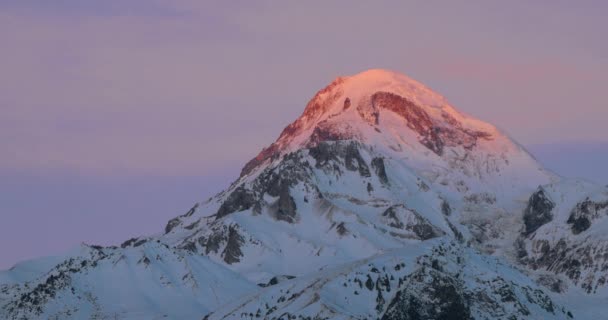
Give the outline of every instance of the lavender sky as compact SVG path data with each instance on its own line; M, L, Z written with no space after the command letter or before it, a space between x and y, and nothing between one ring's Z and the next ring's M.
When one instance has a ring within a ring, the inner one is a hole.
M444 95L460 110L495 124L532 150L540 160L559 173L608 183L608 106L605 87L608 82L607 1L359 1L305 2L228 1L84 0L0 0L0 270L26 258L63 252L81 243L115 244L133 236L160 232L167 220L228 185L244 163L276 138L284 126L297 117L313 94L337 76L353 74L371 68L386 68L405 73Z

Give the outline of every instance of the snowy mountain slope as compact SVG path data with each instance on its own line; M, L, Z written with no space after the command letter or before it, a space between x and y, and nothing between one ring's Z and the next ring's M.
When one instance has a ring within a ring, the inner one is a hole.
M528 218L528 230L517 240L518 256L520 262L539 272L539 277L555 291L563 292L568 290L568 283L581 287L586 293L598 293L602 296L608 296L606 281L608 277L608 187L602 187L579 180L564 180L559 183L543 186L532 195L526 214Z
M227 190L187 215L171 220L161 240L173 246L186 247L224 263L255 281L267 281L270 277L287 273L301 274L313 267L367 257L387 248L394 248L411 241L422 240L446 234L465 234L467 239L492 252L511 247L522 225L520 215L530 194L540 185L556 180L554 175L546 171L523 149L493 127L459 113L441 97L411 79L383 70L372 70L352 77L339 78L313 98L300 118L288 126L274 143L246 165L240 178ZM260 266L267 275L259 273Z
M400 319L512 319L528 318L535 319L568 319L573 317L571 312L558 305L534 283L524 275L494 258L485 257L459 243L441 240L430 240L421 244L409 245L366 259L347 264L321 270L305 276L284 282L228 304L204 318L208 320L233 319Z
M229 188L168 222L162 234L129 240L119 247L85 247L82 252L24 263L0 275L0 316L11 319L60 317L76 319L86 317L130 319L167 317L254 318L329 318L440 319L451 313L453 318L490 319L496 318L541 319L586 316L589 305L607 297L605 278L605 189L578 182L567 182L541 167L524 149L494 127L457 111L441 96L408 77L384 70L371 70L349 77L338 78L315 95L299 118L284 129L278 139L245 165L240 176ZM373 289L367 288L367 275L373 283ZM287 289L298 296L286 296ZM522 270L507 265L508 260Z
M147 242L128 248L107 248L84 246L62 262L43 272L41 276L34 278L28 275L23 278L22 265L2 274L2 279L11 278L0 286L0 305L3 311L3 319L103 319L116 318L120 319L195 318L213 310L226 301L252 291L258 288L240 276L210 261L205 257L194 255L187 251L181 251L156 242Z
M351 77L339 78L317 93L307 106L302 116L285 128L276 142L264 150L244 167L242 176L251 174L261 164L275 160L290 152L315 145L323 141L354 140L383 149L384 153L389 153L401 158L402 162L424 177L434 181L440 177L453 183L465 183L464 187L487 190L487 187L517 189L522 185L547 183L552 177L528 153L493 126L460 113L443 98L421 84L405 76L384 70L370 70Z
M197 212L190 216L182 218L161 240L175 246L188 248L207 255L219 262L223 262L256 282L264 282L273 276L286 274L299 275L327 264L345 262L368 257L388 248L397 248L406 243L428 239L452 232L441 208L442 200L424 186L423 182L407 172L405 177L394 175L403 179L384 179L384 174L378 175L371 163L376 158L374 153L353 141L325 143L318 149L303 150L291 155L276 167L270 167L249 183L237 187L229 194L213 216L198 218ZM323 162L322 158L327 155L337 157ZM390 174L390 166L385 164L383 168L388 171L386 177ZM400 189L397 195L389 186L389 182L391 187ZM349 166L344 163L348 159L354 162ZM257 272L261 269L268 274L264 275Z

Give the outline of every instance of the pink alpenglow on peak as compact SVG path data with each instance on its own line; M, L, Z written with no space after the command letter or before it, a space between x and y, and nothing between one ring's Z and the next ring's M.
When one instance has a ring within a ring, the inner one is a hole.
M463 114L451 105L444 97L418 82L402 74L382 69L373 69L351 76L339 77L320 91L310 100L301 116L285 128L277 140L245 165L241 174L242 178L252 173L263 164L278 160L285 155L303 148L312 147L323 141L354 140L360 143L385 148L397 158L407 155L411 165L424 171L426 166L447 167L462 167L462 161L475 163L475 170L463 169L469 175L481 178L497 175L503 170L517 170L523 168L534 168L530 179L548 183L552 174L546 171L521 147L492 125Z

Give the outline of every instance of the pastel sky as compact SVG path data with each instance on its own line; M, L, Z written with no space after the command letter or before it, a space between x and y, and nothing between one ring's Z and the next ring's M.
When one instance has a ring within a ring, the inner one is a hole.
M276 138L284 126L297 117L313 94L337 76L353 74L371 68L385 68L404 73L443 94L460 110L497 125L527 146L555 146L552 151L583 143L593 152L608 154L608 106L605 87L608 82L607 2L603 1L280 1L56 0L0 0L0 270L22 259L64 251L82 241L109 244L137 235L160 231L168 219L187 210L194 203L225 187L241 165ZM597 174L561 168L562 172L597 178ZM544 156L553 152L539 147Z

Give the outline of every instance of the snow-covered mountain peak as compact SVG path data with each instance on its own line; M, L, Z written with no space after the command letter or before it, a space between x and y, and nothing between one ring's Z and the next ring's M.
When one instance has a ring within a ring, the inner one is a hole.
M389 71L373 69L348 77L339 77L312 98L301 116L283 130L278 139L245 166L240 177L227 189L167 222L162 234L130 239L115 247L81 246L65 256L26 262L0 274L0 318L13 319L105 319L180 318L229 319L447 319L595 319L604 314L600 304L608 295L608 190L604 187L561 179L543 169L522 147L491 125L462 114L437 93L406 76Z
M379 149L389 158L407 159L407 165L419 172L430 172L436 179L438 168L448 168L449 173L456 169L468 176L485 177L498 176L506 170L517 171L521 178L530 177L524 184L535 187L548 182L551 177L526 151L492 125L465 115L449 104L445 98L422 84L402 74L380 69L373 69L351 76L339 77L317 93L309 102L301 116L285 128L277 140L245 165L240 178L250 176L287 155L302 149L314 147L323 142L351 140ZM510 181L519 181L508 173Z
M352 96L354 98L360 98L360 94L364 95L376 92L389 92L401 95L420 105L439 108L443 106L447 105L447 100L442 96L432 90L421 83L405 75L388 70L380 69L371 69L352 76L343 77L344 81L343 87L346 95Z
M307 105L301 117L294 122L303 122L303 127L309 126L330 118L338 118L343 121L366 120L365 114L369 114L380 111L382 106L377 97L381 93L394 95L408 102L400 104L392 101L395 106L391 109L395 112L412 112L408 105L416 106L423 112L433 119L439 120L440 118L458 121L469 128L485 131L491 134L495 131L494 127L486 123L469 118L450 105L446 99L423 84L405 75L384 69L372 69L350 76L338 77L315 95ZM340 116L347 114L349 109L364 114L361 119L354 119Z

